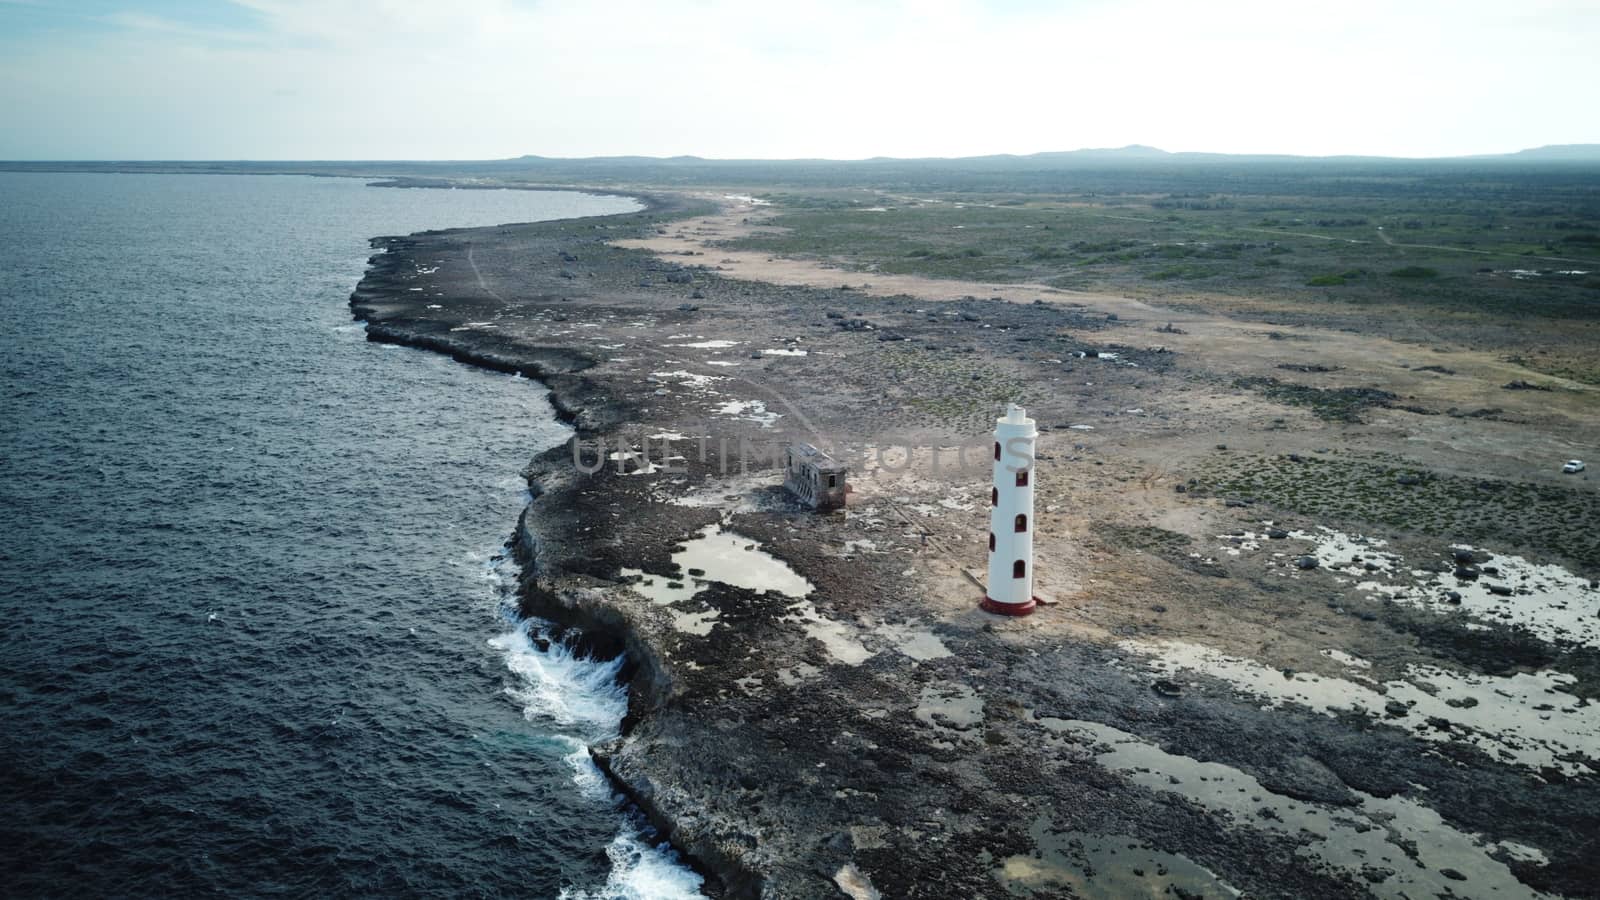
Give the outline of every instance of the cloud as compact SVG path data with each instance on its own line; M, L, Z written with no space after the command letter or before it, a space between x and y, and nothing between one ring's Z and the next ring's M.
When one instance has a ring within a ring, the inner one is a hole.
M211 43L254 43L262 41L267 37L259 32L240 29L230 29L197 25L166 17L130 11L121 11L98 17L98 21L117 29L143 34L146 39L153 35L183 38L190 42ZM14 0L0 0L0 2L14 2Z
M466 158L637 153L754 156L958 155L1146 143L1171 149L1420 155L1504 150L1530 144L1595 140L1585 109L1587 85L1600 82L1600 63L1586 49L1600 33L1600 11L1587 2L1382 3L1354 0L1314 8L1261 0L1090 2L817 2L811 3L455 0L449 4L240 0L255 26L223 29L140 13L119 15L110 31L59 34L1 48L0 83L31 98L0 134L0 154L214 158Z

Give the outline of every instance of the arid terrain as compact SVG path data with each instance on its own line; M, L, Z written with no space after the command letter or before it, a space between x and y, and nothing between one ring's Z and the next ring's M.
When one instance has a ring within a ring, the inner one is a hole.
M844 206L836 243L816 202L744 189L653 191L637 215L384 238L351 302L373 339L422 346L542 380L576 430L574 442L528 465L535 498L516 530L527 612L580 628L595 652L627 652L634 691L626 736L593 752L611 776L725 896L804 897L1511 897L1600 895L1600 583L1600 410L1593 288L1581 257L1536 263L1578 275L1512 275L1523 264L1473 260L1460 290L1503 298L1504 309L1446 312L1407 293L1456 273L1347 277L1368 299L1325 301L1296 274L1279 290L1213 276L1063 275L1046 265L959 268L1010 246L1008 233L962 249L963 233L1014 207L961 198L967 221L902 192ZM1038 419L1036 614L1013 620L979 612L988 527L988 433L1008 400ZM784 496L778 447L791 440L824 446L850 466L848 508L818 515ZM1404 253L1369 220L1348 253ZM1028 198L1022 216L1075 208L1115 216L1104 204ZM857 221L909 212L925 217L901 233ZM937 215L937 250L903 248ZM1533 315L1520 290L1554 298L1559 314ZM1562 475L1567 458L1590 458L1591 472ZM1274 256L1263 241L1237 253Z

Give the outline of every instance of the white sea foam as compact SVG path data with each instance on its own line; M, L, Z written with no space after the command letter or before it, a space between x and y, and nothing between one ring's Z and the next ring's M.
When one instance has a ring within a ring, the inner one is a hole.
M625 659L599 660L576 653L570 642L550 639L550 624L538 619L514 619L514 565L501 558L486 566L486 576L495 582L503 609L511 620L507 631L489 640L489 645L503 652L506 666L516 679L504 692L520 705L526 718L562 729L557 738L571 748L563 759L580 794L607 808L620 808L625 804L590 757L588 745L618 736L628 702L627 688L617 680ZM559 896L567 900L702 900L702 877L684 864L668 844L652 844L647 827L637 812L624 812L617 833L605 851L612 866L604 885L594 890L565 888Z
M560 900L692 900L701 900L703 879L682 863L676 852L666 845L652 845L635 833L626 830L619 833L605 851L611 863L611 872L604 886L594 891L565 889L559 895Z
M654 845L646 838L647 828L635 813L630 816L605 851L612 866L606 883L596 890L564 889L559 896L563 900L676 900L683 898L702 899L703 878L683 863L676 851L666 844ZM563 759L573 771L573 780L582 794L594 800L620 804L624 799L613 792L604 775L593 761L586 744L574 738L567 738L574 749Z
M562 759L572 771L572 780L577 786L581 794L593 800L604 801L612 801L616 796L601 770L594 762L587 745L582 741L569 736L561 736L562 740L570 746L570 752Z
M519 704L526 720L547 722L562 728L576 728L588 740L601 740L613 735L627 709L627 689L616 680L624 658L602 661L580 656L564 641L550 641L544 650L534 639L550 640L543 632L543 623L537 620L525 620L509 631L491 639L489 643L504 653L507 667L518 679L504 691Z

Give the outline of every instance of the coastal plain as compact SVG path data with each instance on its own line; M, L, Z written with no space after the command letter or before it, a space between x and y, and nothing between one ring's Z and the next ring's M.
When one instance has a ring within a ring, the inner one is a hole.
M646 209L617 216L384 237L350 303L373 340L419 346L540 381L575 430L574 441L528 463L531 502L514 532L526 613L579 629L593 653L626 653L632 700L622 739L591 750L607 775L708 878L708 893L744 897L1485 897L1596 896L1600 792L1600 497L1589 474L1562 475L1561 462L1600 447L1595 288L1583 241L1521 244L1397 248L1382 213L1343 210L1267 224L1210 194L1064 198L1010 193L756 189L628 187ZM1036 476L1037 613L1015 620L979 612L989 519L988 435L1005 402L1020 402L1041 425ZM789 440L823 445L851 467L847 509L818 515L783 495L781 448ZM1421 217L1396 209L1395 232L1466 229L1466 215ZM1589 195L1541 219L1578 224L1550 235L1588 234ZM1285 276L1281 260L1324 254L1344 228L1338 253Z

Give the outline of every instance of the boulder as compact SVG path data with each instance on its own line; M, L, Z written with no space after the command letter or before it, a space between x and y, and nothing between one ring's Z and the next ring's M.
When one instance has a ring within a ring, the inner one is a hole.
M1298 800L1340 806L1349 806L1357 802L1357 798L1336 774L1318 759L1302 754L1290 757L1266 772L1261 779L1262 785L1272 791Z

